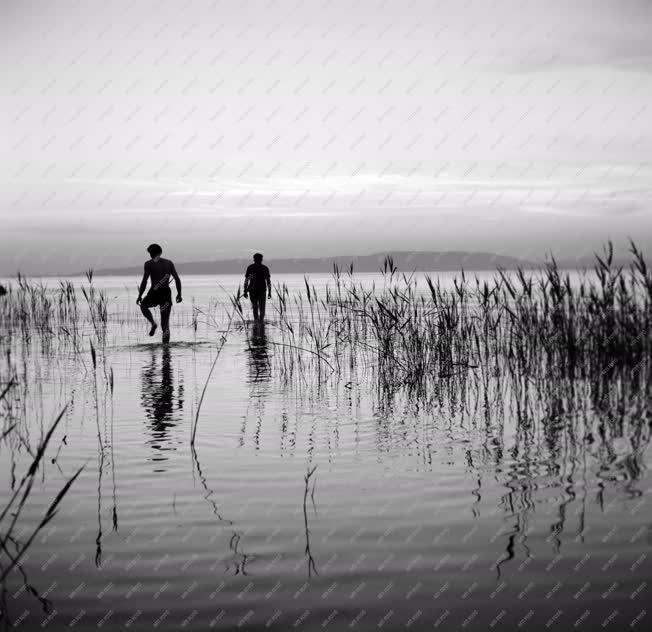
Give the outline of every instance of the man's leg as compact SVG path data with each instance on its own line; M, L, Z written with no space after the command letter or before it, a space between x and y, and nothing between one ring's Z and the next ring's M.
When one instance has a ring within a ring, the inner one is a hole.
M266 295L263 291L260 296L259 301L259 307L260 321L262 322L264 321L265 313L266 299Z
M258 299L257 295L253 294L250 294L251 301L254 318L255 321L257 321L259 316L258 317L259 312L258 307Z
M165 302L167 303L161 304L160 309L161 316L162 338L163 343L168 343L170 339L169 321L171 313L172 304L170 300Z
M156 323L153 318L149 305L147 301L147 297L145 297L141 303L140 307L143 315L151 324L151 328L149 334L151 336L153 336L155 332L157 327Z

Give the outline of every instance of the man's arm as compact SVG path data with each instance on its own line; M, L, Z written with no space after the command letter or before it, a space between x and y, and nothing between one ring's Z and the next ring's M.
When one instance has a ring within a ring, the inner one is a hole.
M177 294L176 301L177 303L181 302L182 298L182 287L180 279L173 262L171 266L171 271L170 273L174 279L176 287Z
M272 290L271 282L271 278L269 270L267 267L266 272L266 281L268 293L268 298L272 299L271 298L271 288Z
M137 300L137 304L140 304L142 296L146 288L148 279L150 275L149 269L146 261L144 265L144 270L143 277L140 284L139 288L139 292Z

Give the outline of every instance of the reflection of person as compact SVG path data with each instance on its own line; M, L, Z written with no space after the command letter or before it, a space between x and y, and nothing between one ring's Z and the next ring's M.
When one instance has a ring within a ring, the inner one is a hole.
M180 383L175 394L174 378L171 357L170 347L166 345L162 350L160 370L157 363L158 349L152 348L150 361L142 370L142 387L141 400L146 416L149 421L153 439L151 443L158 450L171 449L165 445L169 442L169 432L180 420L179 412L183 407L183 385Z
M264 256L260 253L253 254L254 263L249 265L245 273L244 294L245 298L250 295L254 317L255 321L264 321L265 314L266 292L267 289L267 298L271 299L271 285L270 272L268 267L262 263Z
M181 290L181 282L173 262L161 257L162 249L159 244L152 244L146 249L152 258L144 264L144 273L139 289L139 294L136 302L141 306L141 311L151 325L149 335L153 337L157 327L150 310L151 307L160 306L162 337L164 343L170 342L169 321L172 305L171 291L169 287L170 279L174 279L177 291L176 302L182 302ZM143 300L142 296L147 286L148 277L151 282L150 289Z
M2 285L0 285L0 296L3 296L8 293L7 292L6 288Z
M248 365L250 376L250 382L260 382L268 380L270 376L270 364L264 322L253 322L250 333L248 337L248 349L250 356Z

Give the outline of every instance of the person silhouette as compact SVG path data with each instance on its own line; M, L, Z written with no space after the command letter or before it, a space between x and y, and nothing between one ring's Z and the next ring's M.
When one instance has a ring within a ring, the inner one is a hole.
M266 293L268 298L271 299L271 281L269 268L262 263L264 256L260 253L254 253L253 258L254 262L248 266L245 273L244 292L244 297L250 296L254 317L254 321L264 322L265 313Z
M145 262L143 278L139 287L139 294L136 302L140 307L142 313L151 325L149 335L153 336L157 330L157 325L152 316L151 307L159 306L160 311L162 334L162 341L168 344L170 337L169 322L172 305L171 291L169 287L170 279L174 279L177 291L176 302L180 303L182 299L181 290L182 292L181 282L173 262L161 257L162 249L159 244L152 244L146 249L152 259ZM150 289L146 296L142 297L147 285L148 277L151 282Z

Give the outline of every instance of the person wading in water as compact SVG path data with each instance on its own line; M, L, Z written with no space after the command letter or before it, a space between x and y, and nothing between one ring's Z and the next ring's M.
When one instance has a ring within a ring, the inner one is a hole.
M271 300L271 285L270 272L268 267L262 263L263 255L259 253L253 255L254 263L248 266L245 273L244 292L244 297L250 296L255 321L260 322L264 322L265 312L266 296Z
M169 286L171 278L175 280L177 294L176 299L177 304L182 301L182 293L181 282L173 262L161 257L162 249L159 244L152 244L146 249L152 258L145 262L143 277L139 289L139 294L136 302L140 307L142 313L152 326L148 335L153 336L157 330L157 325L153 318L150 308L159 306L160 311L162 334L162 341L168 344L170 337L169 322L172 305L171 291ZM150 289L146 296L142 298L147 285L148 277L151 282Z

